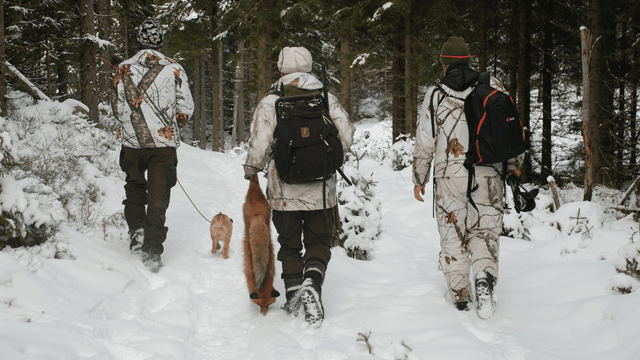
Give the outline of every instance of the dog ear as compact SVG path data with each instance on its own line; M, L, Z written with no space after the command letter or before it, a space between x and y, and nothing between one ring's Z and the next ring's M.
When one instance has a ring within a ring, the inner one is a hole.
M254 300L258 299L258 296L256 292L254 292L250 294L250 299Z
M233 223L234 222L232 218L229 218L231 223Z
M280 296L280 293L276 290L274 289L271 293L271 297L274 298L276 298Z

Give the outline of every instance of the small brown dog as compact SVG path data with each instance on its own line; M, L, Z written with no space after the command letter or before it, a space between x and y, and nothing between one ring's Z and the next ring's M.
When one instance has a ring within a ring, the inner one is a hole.
M233 220L226 215L219 212L211 221L210 232L211 238L213 243L211 253L216 254L221 247L220 242L224 242L223 255L224 260L229 258L229 245L231 237Z
M270 306L280 294L273 286L275 271L275 259L270 230L271 210L260 187L258 176L254 175L251 180L245 202L243 206L243 212L245 227L243 246L244 252L244 267L248 288L252 302L259 306L264 316L268 311Z

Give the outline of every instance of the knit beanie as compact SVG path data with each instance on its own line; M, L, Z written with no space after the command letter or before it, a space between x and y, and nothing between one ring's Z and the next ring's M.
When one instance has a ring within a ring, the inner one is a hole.
M469 62L470 58L470 53L468 47L465 43L463 37L456 37L454 36L449 38L447 42L443 45L440 56L440 60L442 64L447 64L447 65L458 62Z
M163 46L164 38L162 27L160 23L154 20L145 20L140 26L137 38L137 41L140 49L159 49Z
M311 73L312 68L312 57L309 51L303 47L284 47L279 54L278 61L278 68L281 73L288 74L299 72Z

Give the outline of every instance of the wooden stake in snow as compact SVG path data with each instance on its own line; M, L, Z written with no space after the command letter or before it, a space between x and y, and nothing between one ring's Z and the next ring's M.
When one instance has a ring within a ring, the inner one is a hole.
M560 204L557 192L555 180L551 175L547 179L552 195L554 201L555 211L559 210Z
M18 80L23 82L27 86L27 90L34 99L40 99L48 101L52 100L39 89L17 69L13 65L7 61L5 61L6 68L10 71L10 75L11 75Z

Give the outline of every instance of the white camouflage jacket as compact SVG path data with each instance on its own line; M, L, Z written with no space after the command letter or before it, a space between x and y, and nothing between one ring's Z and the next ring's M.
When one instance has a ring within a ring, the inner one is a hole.
M270 207L274 210L282 211L319 210L323 209L322 182L318 182L302 184L286 184L280 180L272 158L273 134L277 121L275 109L275 103L279 96L270 93L262 99L257 107L252 120L248 152L245 164L245 173L249 175L256 173L266 168L268 181L266 194ZM348 150L353 140L354 125L349 121L349 116L335 96L329 93L330 116L339 131L339 135L344 151ZM322 89L322 83L314 76L308 73L297 72L284 76L271 88L276 88L281 84L294 86L301 89L312 90ZM329 208L337 205L336 177L335 175L326 182L326 206Z
M469 138L468 126L464 112L464 99L472 90L470 86L477 78L477 74L471 68L462 66L454 67L452 65L447 72L454 71L455 76L453 81L449 82L455 90L443 83L441 87L448 96L432 87L427 90L423 103L419 111L413 165L413 185L425 185L429 180L431 164L435 157L433 178L448 177L468 177L468 171L464 166ZM508 170L519 169L524 155L520 155L516 158L509 160L507 164ZM433 91L437 91L433 98L436 137L433 136L431 116L429 106ZM491 86L505 92L503 85L495 78L491 76ZM502 171L502 164L493 164L494 168L500 172Z
M120 63L116 70L113 85L111 106L114 114L120 123L120 128L117 135L118 140L126 147L139 149L143 148L180 147L180 128L184 126L195 109L186 74L181 65L156 50L141 50L133 57Z

